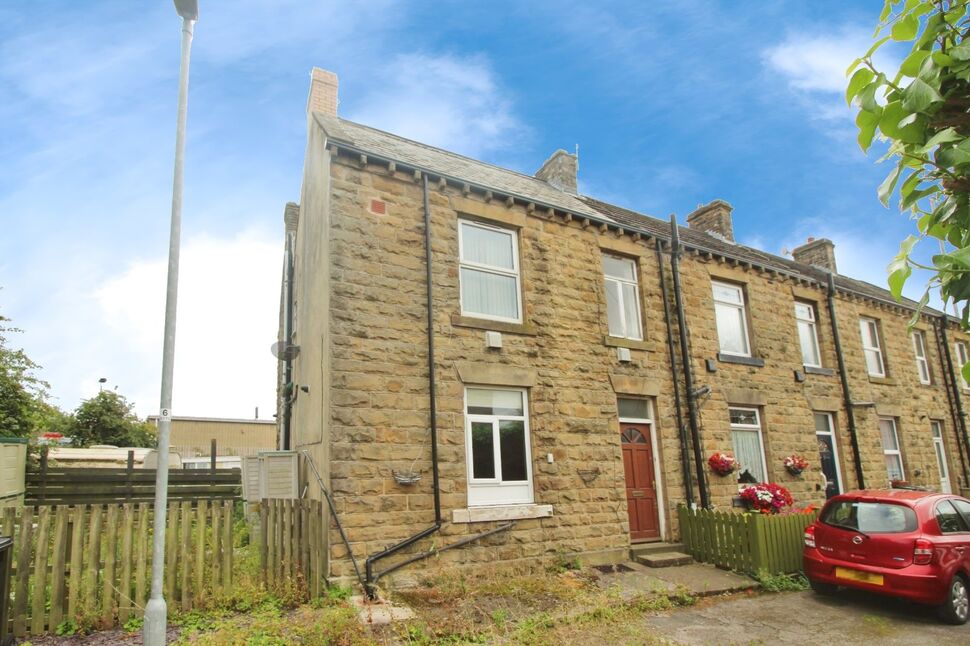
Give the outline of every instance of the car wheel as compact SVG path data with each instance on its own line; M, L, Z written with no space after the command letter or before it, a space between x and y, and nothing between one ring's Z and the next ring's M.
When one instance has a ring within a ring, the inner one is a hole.
M939 607L940 616L947 623L958 625L966 623L970 615L970 590L968 590L967 583L965 579L958 575L952 579L948 588L947 600Z
M834 595L837 591L838 587L837 585L809 579L810 586L814 592L820 595L829 596Z

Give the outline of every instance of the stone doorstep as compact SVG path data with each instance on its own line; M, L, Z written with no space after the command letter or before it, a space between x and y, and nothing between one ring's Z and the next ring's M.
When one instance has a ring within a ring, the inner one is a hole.
M686 553L686 546L682 543L651 542L649 543L640 543L632 545L630 551L631 557L644 554L663 552L679 552Z
M673 551L656 551L658 552L641 553L634 555L634 560L637 562L652 568L662 568L687 565L693 563L693 558L689 555L681 552Z
M412 618L416 615L408 606L397 605L385 600L370 601L359 595L350 597L350 602L356 608L359 622L364 625L384 625L398 621L404 621Z

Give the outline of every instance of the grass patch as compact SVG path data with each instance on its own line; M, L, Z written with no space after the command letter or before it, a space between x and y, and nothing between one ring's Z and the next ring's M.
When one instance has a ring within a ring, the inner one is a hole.
M806 590L810 587L807 578L800 573L791 575L781 574L769 574L766 572L760 572L756 578L761 585L762 590L769 592L776 592L799 591Z

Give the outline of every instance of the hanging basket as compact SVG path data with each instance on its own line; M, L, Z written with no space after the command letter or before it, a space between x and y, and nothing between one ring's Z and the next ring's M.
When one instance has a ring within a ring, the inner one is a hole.
M731 474L735 472L739 466L737 460L729 454L715 453L708 459L708 464L710 468L715 474L723 477Z
M406 486L413 485L420 481L422 477L420 473L413 472L413 471L404 472L392 471L392 475L394 479L398 484Z
M783 459L783 464L787 471L793 476L800 476L805 469L808 468L809 464L804 458L796 454L792 454Z

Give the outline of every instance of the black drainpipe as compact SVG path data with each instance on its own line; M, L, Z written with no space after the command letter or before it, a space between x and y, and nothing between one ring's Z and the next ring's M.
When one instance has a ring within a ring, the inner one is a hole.
M671 254L672 276L684 375L686 395L700 501L701 507L705 509L710 508L703 467L703 459L700 434L697 415L696 401L693 395L694 391L693 378L687 334L686 317L683 305L679 268L680 242L676 216L672 214L670 219L672 232L671 237Z
M391 555L438 531L442 525L440 498L436 414L436 392L434 339L433 328L433 301L431 223L428 188L428 175L423 173L423 199L425 235L427 308L427 335L428 355L431 452L435 521L433 525L376 554L369 556L365 561L366 577L366 593L372 599L376 597L375 582L384 572L374 573L374 563Z
M955 369L946 332L946 313L940 317L938 327L940 334L939 338L949 377L946 381L950 383L952 389L948 388L948 394L951 399L951 412L954 424L954 431L957 435L957 441L959 450L961 437L968 456L970 456L970 438L968 434L965 415L962 405L959 384L959 371ZM970 487L970 481L963 451L960 450L961 468L966 486Z
M665 272L663 262L662 243L661 239L656 239L656 252L667 336L667 342L674 394L675 411L681 446L681 456L686 500L689 505L694 504L692 476L691 474L688 437L682 414L680 395L680 389L677 371L676 356L668 297L668 292L665 280Z
M284 331L281 350L284 358L283 386L282 390L283 406L281 425L281 450L289 450L291 442L291 422L293 397L291 344L292 340L293 314L292 310L294 262L293 257L293 234L287 231L285 248L284 287Z
M858 440L852 398L841 343L836 311L834 273L830 272L828 276L828 286L827 301L830 317L834 344L842 387L843 397L853 453L858 489L865 489L865 482Z

